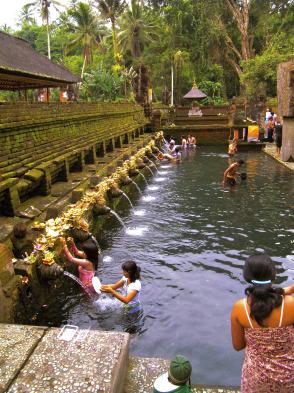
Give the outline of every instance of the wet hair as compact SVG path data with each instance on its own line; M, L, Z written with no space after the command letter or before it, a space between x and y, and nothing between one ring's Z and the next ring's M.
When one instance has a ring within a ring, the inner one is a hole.
M28 229L26 224L22 222L19 222L15 224L13 228L13 233L15 238L20 238L18 239L24 238L27 234Z
M176 151L178 153L180 150L179 146L178 148L177 146L175 149L175 153Z
M134 261L130 260L125 262L122 265L122 270L128 273L131 282L135 282L138 279L140 279L140 273L141 269Z
M98 257L100 252L99 248L100 247L96 245L99 244L93 240L91 236L89 238L81 243L81 247L86 256L86 260L87 259L94 264L95 271L98 267Z
M251 285L245 289L245 293L251 300L251 309L250 316L255 319L258 324L262 326L263 320L267 318L271 313L273 309L280 306L282 302L282 296L284 292L282 288L274 288L271 283L269 284L253 284L251 280L264 281L274 281L276 277L276 271L273 263L270 257L264 254L250 256L246 261L243 270L243 275L245 280L252 285Z
M243 165L244 164L244 160L240 159L238 161L237 159L237 163L240 165Z

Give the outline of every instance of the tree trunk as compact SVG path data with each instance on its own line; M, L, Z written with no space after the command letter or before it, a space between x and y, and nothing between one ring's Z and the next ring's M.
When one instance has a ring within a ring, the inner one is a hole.
M84 72L86 64L86 60L87 58L85 53L84 58L81 74L81 79L83 79Z
M47 33L47 40L48 54L48 58L51 59L51 55L50 40L50 36L49 21L49 13L47 13L46 21Z
M225 0L228 6L232 13L234 19L236 23L238 29L241 35L241 46L242 60L247 60L251 58L254 50L250 50L250 45L248 33L249 22L249 18L250 0L242 0L242 5L240 6L233 0Z
M112 33L113 49L113 56L116 63L117 63L117 59L118 51L117 41L115 25L115 20L113 19L111 19Z
M141 62L139 68L138 84L138 98L139 96L141 101L142 94L142 90L141 92L142 88L142 67Z

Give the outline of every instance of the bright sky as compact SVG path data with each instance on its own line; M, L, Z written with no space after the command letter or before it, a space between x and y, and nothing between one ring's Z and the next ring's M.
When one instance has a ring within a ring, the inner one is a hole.
M22 8L25 4L34 2L34 0L0 0L0 26L6 24L12 28L16 28L17 23ZM70 2L70 0L58 0L60 4L68 5ZM53 9L52 12L52 20L56 16L56 12L55 14Z

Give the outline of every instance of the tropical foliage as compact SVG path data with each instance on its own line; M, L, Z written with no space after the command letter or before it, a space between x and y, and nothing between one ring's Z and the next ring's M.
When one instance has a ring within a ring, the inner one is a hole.
M221 103L234 96L244 95L253 100L263 97L276 96L276 68L278 63L293 58L294 52L294 0L96 0L73 0L67 9L61 6L63 2L59 0L30 0L19 12L19 22L15 30L6 25L1 29L25 39L40 53L51 56L54 61L64 65L75 73L82 75L83 81L81 88L80 97L88 100L134 98L141 103L146 102L148 89L152 87L154 99L161 100L163 95L170 96L171 73L173 69L174 81L174 99L176 104L181 102L183 96L191 87L194 80L202 90L208 94L207 103ZM52 21L54 8L58 11L58 18Z

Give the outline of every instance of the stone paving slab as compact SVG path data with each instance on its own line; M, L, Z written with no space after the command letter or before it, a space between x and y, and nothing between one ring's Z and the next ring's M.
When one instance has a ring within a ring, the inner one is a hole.
M47 328L36 327L30 326L14 325L0 324L0 393L6 392L9 386L17 375L27 359L33 351L44 334Z
M74 339L68 342L57 339L60 329L54 328L48 330L23 368L16 379L7 391L9 393L87 393L120 393L122 390L121 381L124 380L127 367L127 363L129 347L129 337L128 333L112 332L90 331L84 340L74 342Z
M128 373L123 393L153 393L153 384L156 378L160 375L167 371L171 360L162 359L158 358L149 358L129 357L129 364ZM237 388L231 387L212 386L204 385L193 385L192 393L237 393L241 391Z
M264 149L264 152L269 155L283 165L289 169L293 171L294 171L294 162L285 162L281 160L279 155L276 152L276 146L273 142L273 144L267 143Z

